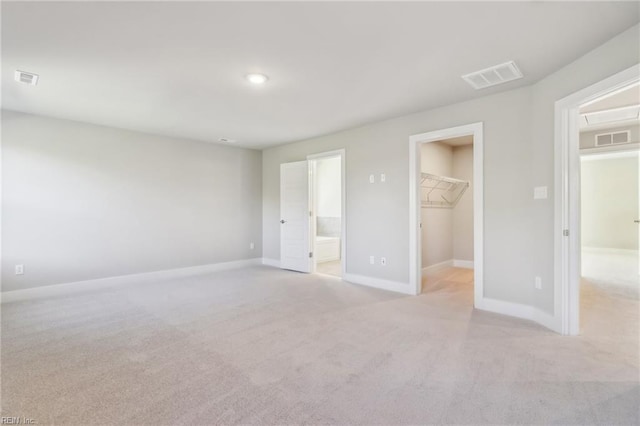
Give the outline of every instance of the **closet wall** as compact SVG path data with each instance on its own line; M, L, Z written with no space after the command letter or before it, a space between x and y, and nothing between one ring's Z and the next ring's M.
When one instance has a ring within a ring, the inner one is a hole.
M465 192L454 209L440 208L421 208L422 234L422 267L426 268L454 260L473 261L473 145L458 146L454 147L442 142L424 143L421 148L421 172L446 176L469 181L471 185Z
M422 268L428 267L453 259L453 219L452 210L440 208L421 208L422 232ZM451 147L441 142L423 143L421 150L421 172L447 176L452 176L453 162L453 151Z
M453 147L452 163L452 177L470 182L470 186L463 195L456 206L452 211L453 219L453 257L455 260L474 261L474 229L473 206L473 191L474 187L473 176L473 145Z

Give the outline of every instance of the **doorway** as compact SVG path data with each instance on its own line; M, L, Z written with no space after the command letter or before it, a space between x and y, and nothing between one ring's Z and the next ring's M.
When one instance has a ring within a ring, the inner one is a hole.
M341 149L307 156L307 160L280 164L280 235L281 249L279 266L284 269L307 273L318 273L340 277L344 276L346 267L345 182L345 150Z
M483 291L483 123L475 123L468 125L410 136L410 281L413 285L415 294L419 294L432 285L445 279L449 281L462 281L473 285L473 306L482 307Z
M635 185L636 197L638 189L638 175L637 160L630 159L631 178L614 177L621 166L595 162L620 157L619 152L638 149L638 140L632 140L631 133L617 128L638 120L639 102L637 92L640 82L640 64L632 67L556 102L556 151L555 274L555 294L556 329L565 335L579 335L581 328L581 301L589 305L589 299L581 300L582 292L597 289L592 283L582 286L583 271L589 275L602 256L590 257L599 247L587 247L583 252L583 243L611 245L613 236L618 231L612 231L613 226L623 226L627 237L635 237L625 244L637 245L638 225L637 209L632 208L628 213L609 220L609 224L598 224L603 229L591 229L585 234L582 221L593 221L598 215L619 214L622 198L614 195L617 190L606 190L607 200L592 199L594 188ZM587 200L583 200L581 194L583 183L591 188ZM616 105L622 98L627 98L624 106ZM581 207L582 200L589 205L584 205L584 213ZM588 155L601 157L588 159ZM584 260L596 261L588 264ZM583 170L590 175L582 175ZM611 277L604 281L612 282Z
M639 214L639 178L638 149L595 154L581 154L581 284L580 293L582 311L586 309L585 301L591 306L596 302L592 299L599 294L621 298L638 300L640 295L638 228ZM583 319L581 329L586 325ZM638 124L632 125L637 130Z
M344 254L345 207L344 184L344 151L333 151L314 155L308 157L311 180L310 188L311 218L311 245L313 249L313 271L317 273L337 277L342 277L345 269Z
M638 317L634 302L639 300L640 292L639 230L640 226L638 143L640 139L640 85L634 84L591 102L579 109L580 199L581 276L579 293L580 325L581 333L593 333L631 323ZM601 313L612 304L617 306L605 315Z
M421 143L420 189L421 195L421 234L422 254L421 258L422 276L422 293L446 292L450 295L462 299L472 305L473 285L473 153L473 135L459 137Z

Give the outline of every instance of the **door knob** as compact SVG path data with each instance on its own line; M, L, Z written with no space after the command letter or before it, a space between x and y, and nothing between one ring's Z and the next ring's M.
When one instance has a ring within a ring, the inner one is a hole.
M640 220L634 220L634 223L640 223Z
M280 220L280 223L283 224L287 221L284 220Z

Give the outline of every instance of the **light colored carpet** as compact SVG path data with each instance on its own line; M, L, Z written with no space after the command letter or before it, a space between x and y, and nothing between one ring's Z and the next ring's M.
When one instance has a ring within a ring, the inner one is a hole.
M638 301L606 296L598 287L591 296L593 313L582 337L562 337L535 324L471 309L471 284L463 272L453 270L430 282L421 297L404 296L344 283L332 277L299 274L268 267L254 267L177 280L123 286L72 296L6 304L2 310L2 416L29 416L41 424L329 424L525 424L639 424Z
M587 249L582 251L582 278L595 287L600 287L609 294L615 294L622 297L640 299L640 259L637 252L622 252L614 253L600 252Z
M342 265L340 260L318 263L315 270L319 273L330 275L338 277L341 277L342 273Z

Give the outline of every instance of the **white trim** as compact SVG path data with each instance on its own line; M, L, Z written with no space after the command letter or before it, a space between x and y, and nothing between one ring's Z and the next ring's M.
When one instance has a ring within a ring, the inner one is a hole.
M593 152L586 154L581 151L580 154L580 160L583 162L595 161L616 159L623 158L632 158L640 156L640 150L635 149L633 150L620 150L604 152Z
M312 154L307 155L306 159L309 160L328 158L340 156L343 156L345 153L345 149L337 149L339 150L335 150L318 153Z
M313 193L313 199L315 202L315 185L316 181L315 164L314 160L325 158L340 157L341 159L341 243L341 251L340 255L341 267L341 274L343 277L346 273L347 258L346 241L346 234L347 230L346 225L346 149L339 149L331 151L307 155L307 160L314 171L312 176L313 186L311 186ZM315 239L316 235L315 228L316 206L312 206L313 216L313 232L311 238L313 250L315 250ZM316 273L317 259L314 257L313 267L312 272Z
M37 287L25 289L9 291L1 293L1 304L50 297L62 296L70 294L122 285L163 279L163 280L203 274L261 264L261 258L253 258L221 263L203 265L142 273L117 276Z
M342 280L347 282L390 291L410 295L415 295L413 286L408 283L400 282L365 276L354 274L343 274Z
M434 272L448 267L452 267L454 262L453 258L448 260L441 262L422 268L422 274Z
M451 259L441 262L425 267L421 269L422 274L434 272L448 267L452 267L468 269L474 269L474 261L455 259Z
M583 157L590 157L591 155L595 155L603 153L608 153L636 151L640 149L640 142L633 142L631 143L607 146L588 148L584 148L580 149L580 155Z
M453 267L459 268L470 269L474 269L474 261L455 259L453 261Z
M551 314L543 311L537 308L533 308L531 320L559 334L561 333L561 329L555 317Z
M554 233L554 328L566 335L577 335L579 331L579 297L580 275L580 162L578 113L579 107L594 101L603 96L615 92L640 81L640 63L555 102L555 171L554 186L555 190ZM569 231L569 237L562 236L564 229Z
M476 122L471 124L419 134L410 136L409 141L409 265L409 282L415 295L421 293L421 246L420 211L421 207L419 181L420 148L423 143L432 142L444 139L462 136L473 135L474 213L474 257L475 261L474 276L474 305L477 307L484 295L483 288L483 231L484 223L483 216L484 212L483 153L483 122Z
M553 331L559 332L556 326L556 323L553 316L532 306L488 298L483 298L480 303L476 308L494 313L523 319L532 321L552 330Z
M280 268L280 260L278 259L262 258L262 264L268 266L277 267L275 268Z
M478 309L509 316L514 317L531 320L533 316L533 312L534 308L532 306L489 298L483 298L477 306L474 306Z
M597 254L610 254L631 255L638 255L639 250L629 249L609 248L593 247L584 247L584 246L580 249L584 252L592 253Z

